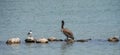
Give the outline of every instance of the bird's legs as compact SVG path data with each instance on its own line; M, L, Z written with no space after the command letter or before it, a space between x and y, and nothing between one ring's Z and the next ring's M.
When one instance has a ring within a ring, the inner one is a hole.
M68 37L65 39L68 40Z

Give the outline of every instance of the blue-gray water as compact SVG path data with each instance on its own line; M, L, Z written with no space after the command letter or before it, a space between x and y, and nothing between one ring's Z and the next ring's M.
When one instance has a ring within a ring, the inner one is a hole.
M120 0L0 0L0 55L35 55L33 54L40 55L119 55L120 53L120 42L115 43L111 43L106 41L107 39L108 38L112 36L120 36ZM34 31L33 32L33 36L36 38L46 37L47 38L53 36L57 38L63 39L67 38L61 33L61 20L64 20L65 22L65 27L69 28L74 34L75 39L86 39L91 38L92 40L84 43L76 42L72 44L67 44L64 42L51 42L47 44L38 44L34 43L32 44L28 44L24 42L25 38L27 38L27 32L30 30ZM8 38L12 38L13 37L19 37L22 41L22 43L17 45L6 45L5 42Z

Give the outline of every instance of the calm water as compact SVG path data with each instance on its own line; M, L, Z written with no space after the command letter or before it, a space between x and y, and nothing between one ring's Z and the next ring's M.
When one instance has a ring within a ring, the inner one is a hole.
M106 39L112 36L120 36L120 0L0 0L0 55L32 55L36 54L37 55L119 55L120 53L120 42L116 43L111 43L106 41ZM66 37L61 33L60 28L61 24L61 20L64 20L65 22L65 27L69 28L74 34L75 39L85 39L89 38L94 39L88 42L82 43L78 42L71 44L67 44L64 42L51 42L47 44L38 44L34 43L32 44L28 44L24 42L25 38L27 38L27 32L30 30L34 31L33 32L33 36L36 38L46 37L47 38L53 36L57 38L65 39ZM19 37L22 41L22 43L17 45L6 45L5 42L8 38L12 38L13 37Z

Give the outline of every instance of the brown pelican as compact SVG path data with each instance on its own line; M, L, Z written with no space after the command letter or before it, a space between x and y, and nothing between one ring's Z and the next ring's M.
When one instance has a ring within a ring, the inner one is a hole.
M69 29L65 28L64 27L64 20L62 20L61 30L67 38L67 40L70 38L74 40L73 34Z

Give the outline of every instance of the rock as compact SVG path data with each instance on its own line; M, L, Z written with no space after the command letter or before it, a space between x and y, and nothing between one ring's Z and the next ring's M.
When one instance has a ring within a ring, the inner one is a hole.
M11 38L7 40L6 43L9 44L19 44L21 42L20 39L21 38Z
M48 41L64 41L62 39L58 39L54 37L50 37L49 39L48 37Z
M41 38L37 40L36 43L48 43L48 39L44 38Z
M50 37L49 39L48 37L48 41L54 41L58 40L54 37Z
M109 40L107 41L112 42L118 42L120 40L116 37L111 37L107 39Z
M81 40L76 40L76 42L87 42L92 39L79 39Z
M75 41L73 39L69 38L65 40L67 43L73 43Z
M29 38L25 39L25 42L28 43L33 43L37 40L33 37L27 37Z
M61 39L57 39L54 41L64 41Z

